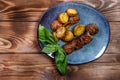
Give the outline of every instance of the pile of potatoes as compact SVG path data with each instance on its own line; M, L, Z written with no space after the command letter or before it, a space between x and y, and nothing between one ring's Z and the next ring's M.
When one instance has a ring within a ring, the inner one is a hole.
M77 10L72 8L68 8L65 12L63 12L58 15L58 19L53 21L51 24L51 28L53 31L53 35L57 41L61 39L62 40L68 42L72 40L73 40L74 36L80 36L85 30L85 26L81 24L75 26L73 32L67 29L70 27L70 26L74 24L80 20L80 16L79 18Z

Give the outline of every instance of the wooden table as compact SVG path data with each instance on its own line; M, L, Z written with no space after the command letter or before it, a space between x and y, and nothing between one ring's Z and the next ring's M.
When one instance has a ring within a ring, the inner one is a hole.
M0 0L0 80L120 80L120 0ZM71 1L83 3L87 4L95 8L106 16L110 24L111 32L111 37L109 45L103 56L99 58L99 59L89 63L80 65L69 65L68 68L68 72L67 76L61 76L58 72L52 59L40 52L41 48L40 50L37 39L37 33L38 23L41 16L48 8L59 3L64 2L68 2Z

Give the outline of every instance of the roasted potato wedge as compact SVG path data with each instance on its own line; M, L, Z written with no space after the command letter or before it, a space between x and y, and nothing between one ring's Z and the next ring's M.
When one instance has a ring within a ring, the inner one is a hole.
M79 21L80 19L81 18L77 15L69 18L69 23L72 24L73 24Z
M83 34L85 30L85 26L83 24L79 24L75 26L74 29L74 34L75 36L79 36Z
M63 40L67 42L72 40L74 37L73 33L69 30L68 29L65 33L65 37L64 35Z
M71 26L71 24L68 24L64 26L66 27L64 28L69 29Z
M56 20L52 22L51 27L53 31L55 31L60 27L63 25L57 20Z
M62 39L64 37L66 30L66 28L64 27L59 27L56 32L56 36L58 39Z
M58 41L59 40L56 35L56 32L54 32L52 33L56 41Z
M78 14L76 13L78 13L76 9L70 8L68 9L67 10L67 14L70 16L74 16Z
M64 13L60 13L58 17L58 20L62 23L67 23L69 18L69 17L66 12L62 12Z
M62 25L67 29L71 27L71 23L69 22Z

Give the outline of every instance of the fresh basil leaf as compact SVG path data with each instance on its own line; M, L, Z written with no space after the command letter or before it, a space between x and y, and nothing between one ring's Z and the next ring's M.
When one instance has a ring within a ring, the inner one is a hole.
M47 54L53 53L55 56L55 62L58 69L62 75L65 75L67 72L67 56L65 52L57 43L57 42L51 33L51 32L48 31L45 27L40 25L39 28L39 39L44 46L44 49L43 47L42 52L46 53Z
M67 73L67 58L66 54L62 48L60 47L59 47L57 52L55 54L55 62L57 67L61 74L66 75Z
M47 54L54 53L57 49L56 45L47 45L42 49L42 53L43 52Z
M39 39L43 45L52 44L57 44L57 41L56 41L51 33L51 32L48 31L45 27L40 25L39 28L38 34L39 32L38 36L39 34Z

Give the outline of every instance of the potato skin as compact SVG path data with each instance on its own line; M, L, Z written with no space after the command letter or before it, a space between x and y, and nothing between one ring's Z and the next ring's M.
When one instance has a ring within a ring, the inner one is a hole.
M60 21L62 23L67 23L69 18L69 17L66 12L62 12L64 13L60 13L58 17L58 21Z
M64 37L66 30L66 28L64 27L59 27L56 32L56 36L58 39L62 39Z
M53 31L55 31L60 27L63 25L57 20L56 20L52 22L51 27Z
M85 30L85 26L83 24L79 24L75 26L74 29L74 34L75 36L79 36L83 34Z
M70 16L74 16L78 14L76 13L78 13L76 9L70 8L68 9L67 10L67 14Z
M73 24L80 20L80 17L77 15L69 18L69 23L72 24Z
M68 29L72 26L71 25L69 22L63 25L66 29Z
M68 29L65 33L65 37L64 35L63 40L67 42L72 40L74 37L73 33L69 30Z
M56 41L58 41L59 40L56 35L56 32L54 32L52 33Z
M69 24L64 27L67 29L69 29L71 26L71 24Z

